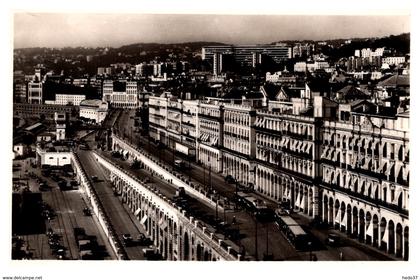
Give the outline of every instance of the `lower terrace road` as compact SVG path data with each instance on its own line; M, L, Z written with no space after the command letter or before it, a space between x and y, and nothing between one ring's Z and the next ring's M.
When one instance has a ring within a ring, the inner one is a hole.
M98 197L102 203L111 223L119 237L122 238L122 234L130 234L134 239L141 233L145 233L142 229L139 221L137 221L133 214L126 209L118 198L114 195L111 184L108 180L106 173L93 156L92 151L84 151L78 153L80 161L89 177L93 176L97 176L98 180L92 184L98 195ZM125 249L130 260L144 260L142 249L140 246L130 246Z

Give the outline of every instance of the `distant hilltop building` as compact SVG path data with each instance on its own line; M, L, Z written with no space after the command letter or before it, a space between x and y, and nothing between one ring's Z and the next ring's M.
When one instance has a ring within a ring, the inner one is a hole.
M292 48L282 45L223 45L219 46L206 46L202 48L202 59L213 63L215 53L222 56L227 55L231 55L235 61L243 65L252 66L255 61L258 60L259 55L264 55L270 57L274 62L279 63L286 60L292 58Z

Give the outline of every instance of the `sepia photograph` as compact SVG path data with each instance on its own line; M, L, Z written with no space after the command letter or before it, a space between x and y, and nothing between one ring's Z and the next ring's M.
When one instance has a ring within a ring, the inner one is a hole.
M413 258L410 192L410 151L412 143L410 125L411 16L408 12L357 14L281 14L215 13L78 11L10 10L11 37L8 103L10 114L4 120L10 131L5 161L5 190L10 216L3 225L8 245L3 244L8 263L24 266L41 262L46 265L92 264L119 267L130 261L130 266L162 268L176 261L188 262L192 267L201 262L221 262L228 271L230 262L250 264L257 271L264 261L274 271L289 265L294 267L343 265L350 272L352 263L396 268L395 263L410 264ZM39 271L25 278L19 274L1 275L5 279L57 279ZM417 279L411 268L396 272L394 279Z

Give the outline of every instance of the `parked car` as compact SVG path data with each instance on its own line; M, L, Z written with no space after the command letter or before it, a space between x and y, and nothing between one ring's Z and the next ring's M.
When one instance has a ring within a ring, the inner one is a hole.
M228 176L225 176L224 180L226 180L224 181L230 184L234 183L236 182L234 178L230 175L226 175Z
M91 209L87 207L83 209L83 214L86 216L91 216Z
M122 237L123 242L125 246L129 246L131 245L133 240L132 239L131 235L129 234L123 234Z
M339 235L330 233L326 239L326 244L332 246L339 246L341 242L341 239Z

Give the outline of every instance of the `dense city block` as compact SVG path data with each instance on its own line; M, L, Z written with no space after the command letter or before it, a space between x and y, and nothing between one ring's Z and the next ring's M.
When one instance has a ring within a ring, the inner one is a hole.
M13 146L12 259L131 260L189 260L202 261L235 260L246 261L409 260L410 94L410 33L379 38L287 41L251 45L202 42L167 44L133 44L120 47L76 48L15 48L14 53L13 94Z

